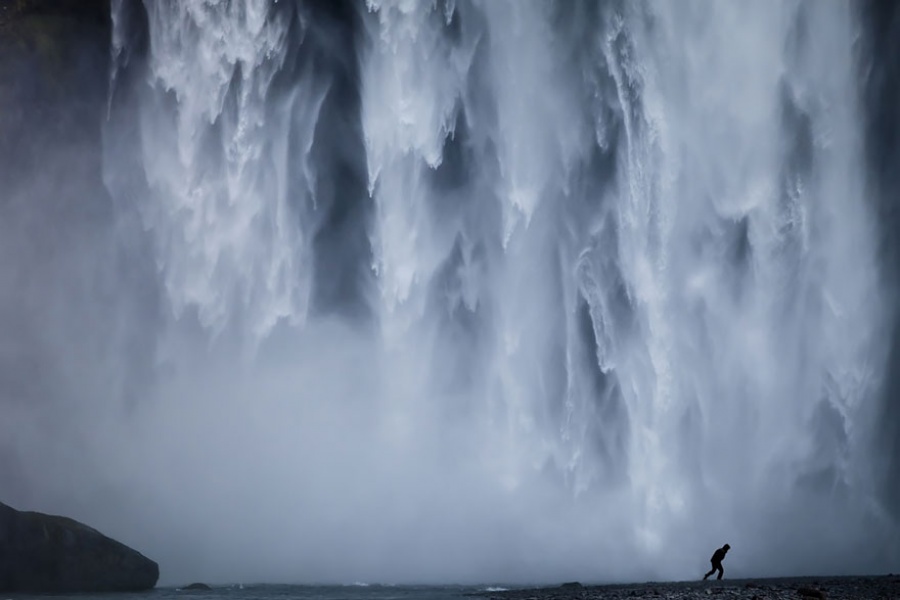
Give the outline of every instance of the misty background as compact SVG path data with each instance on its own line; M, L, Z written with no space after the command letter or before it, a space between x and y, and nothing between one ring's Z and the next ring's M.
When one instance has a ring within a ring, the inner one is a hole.
M890 2L640 2L386 1L35 0L0 4L0 500L16 508L70 515L135 548L160 564L161 582L561 582L699 578L715 548L729 542L728 577L895 572L900 568L900 423L897 309L900 166L900 11Z

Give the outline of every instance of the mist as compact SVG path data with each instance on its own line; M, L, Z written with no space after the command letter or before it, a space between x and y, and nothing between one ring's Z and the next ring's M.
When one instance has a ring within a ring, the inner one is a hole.
M160 562L161 583L541 583L700 578L714 549L729 542L728 577L896 572L900 567L896 388L897 196L897 50L885 5L831 1L737 3L441 1L349 2L115 0L14 15L0 74L0 226L0 502L79 519Z

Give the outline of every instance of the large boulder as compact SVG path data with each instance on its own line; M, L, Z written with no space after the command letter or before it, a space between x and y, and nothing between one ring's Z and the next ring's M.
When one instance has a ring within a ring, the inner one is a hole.
M34 512L18 511L0 502L0 592L115 592L148 590L155 586L159 575L158 565L138 552L73 519Z

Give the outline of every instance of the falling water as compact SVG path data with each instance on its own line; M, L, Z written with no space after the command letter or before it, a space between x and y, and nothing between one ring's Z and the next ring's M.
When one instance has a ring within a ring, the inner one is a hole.
M103 521L159 558L165 578L303 581L536 581L696 577L713 549L728 540L733 575L886 570L900 559L895 518L883 498L876 437L892 317L879 269L875 213L867 189L857 47L861 26L853 4L844 2L526 2L499 0L325 2L174 0L114 1L110 94L104 134L104 178L113 201L117 252L132 291L116 304L121 350L111 360L127 410L91 415L89 477L122 499Z

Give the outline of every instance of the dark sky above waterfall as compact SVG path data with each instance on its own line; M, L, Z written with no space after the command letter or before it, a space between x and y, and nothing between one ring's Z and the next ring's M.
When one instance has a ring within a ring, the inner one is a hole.
M563 459L518 453L483 423L478 394L500 368L487 357L515 337L496 334L505 306L480 299L473 309L465 285L491 278L502 259L502 210L478 206L495 192L486 181L505 172L485 123L500 122L490 94L464 96L437 166L413 184L429 189L428 222L460 226L416 310L433 318L412 337L431 344L384 351L391 338L379 328L388 311L378 286L379 205L372 198L364 103L365 56L377 42L377 16L358 1L279 1L267 18L288 23L280 68L251 81L267 90L258 107L271 134L255 148L264 159L248 159L246 181L220 167L234 156L242 94L255 93L241 70L232 73L220 114L183 139L169 137L187 100L152 77L152 0L0 2L0 331L0 502L79 518L160 561L164 585L195 579L261 581L551 581L577 579L689 578L706 570L707 554L726 540L734 546L725 567L742 576L900 568L900 547L849 533L850 520L815 540L804 538L856 501L825 466L802 480L820 501L796 518L805 491L771 489L772 506L760 506L758 524L743 522L745 512L715 499L732 497L698 467L683 467L685 497L719 511L704 522L647 522L637 528L617 517L672 501L672 514L692 514L675 500L604 494L617 486L647 484L636 474L623 388L597 360L598 337L588 301L571 302L580 338L567 346L552 335L567 324L567 313L514 312L547 347L529 350L530 366L503 376L563 387L578 379L598 398L590 427L563 432L565 401L543 407L517 423L510 407L484 414L535 434L533 448L547 448L587 430L584 451L605 473L582 490ZM861 32L854 49L865 200L877 226L878 283L890 315L879 332L887 349L884 381L873 398L864 479L874 481L874 509L858 521L873 530L900 519L900 338L896 310L900 278L900 4L868 1L851 4ZM289 189L287 208L253 220L223 200L217 205L235 226L192 246L189 233L210 227L211 212L164 230L187 211L160 209L167 170L192 150L197 154L184 179L252 192ZM434 18L449 46L480 30L464 85L476 91L499 85L483 62L498 33L478 2L444 23L441 2ZM502 297L551 305L568 294L557 290L579 257L537 248L519 282L545 276L544 285ZM626 158L614 150L627 137L624 117L609 127L610 147L594 150L581 183L587 212L592 198L613 196L611 180ZM590 39L587 22L628 3L557 2L553 32ZM816 412L821 457L849 445L842 413ZM637 312L613 256L598 271L619 283L608 310L631 324ZM574 226L538 210L529 225L535 240L584 227L573 208ZM784 112L785 140L802 172L805 114ZM247 221L257 236L211 258L214 243L228 244ZM559 71L567 75L593 60L577 46ZM739 256L748 236L746 219L733 225ZM683 417L685 436L698 435L691 412ZM425 237L402 222L396 237ZM303 271L296 285L284 284L284 273ZM272 299L257 291L265 285L284 292ZM686 443L685 462L704 460ZM259 306L283 311L269 323ZM295 321L288 314L297 304L307 312ZM820 33L797 26L797 38ZM392 372L391 360L413 367ZM615 252L616 232L603 248ZM775 541L788 556L770 554ZM285 247L304 257L290 262ZM301 234L282 231L286 221Z

